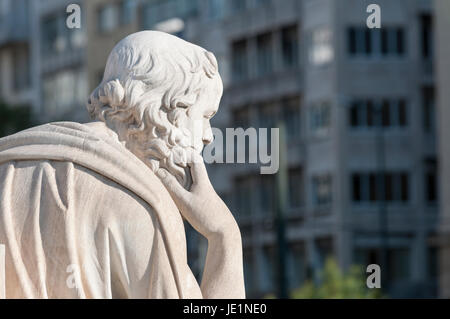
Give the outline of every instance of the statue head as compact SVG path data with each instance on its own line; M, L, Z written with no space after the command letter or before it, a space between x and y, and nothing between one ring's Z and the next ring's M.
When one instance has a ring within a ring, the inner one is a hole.
M86 108L94 119L105 122L107 126L114 130L126 147L147 164L153 171L164 168L174 175L185 187L190 182L187 172L187 164L193 151L200 154L205 144L212 142L213 136L209 120L217 112L223 89L216 58L212 53L198 46L166 33L154 31L143 31L127 36L114 47L108 58L102 82L91 94Z

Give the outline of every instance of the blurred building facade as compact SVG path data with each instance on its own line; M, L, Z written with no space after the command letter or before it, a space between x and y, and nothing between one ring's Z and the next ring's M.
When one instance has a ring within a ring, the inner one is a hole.
M115 43L127 34L144 29L155 29L172 33L215 52L225 88L220 111L213 119L212 125L223 130L228 127L274 127L282 120L287 128L289 192L289 209L286 215L288 289L298 288L307 278L316 279L326 257L333 255L344 270L353 264L381 264L382 256L387 256L387 264L382 266L382 275L388 278L390 296L413 297L431 297L436 294L437 274L437 245L429 239L436 234L438 218L438 200L434 97L433 50L433 13L431 0L379 0L383 28L369 30L366 26L368 0L362 0L90 0L68 1L64 0L16 1L0 0L4 2L28 4L29 35L19 42L4 41L0 31L0 53L15 57L16 47L25 47L29 55L29 85L18 98L30 101L42 122L59 119L81 121L88 120L84 105L90 91L100 83L107 56ZM273 219L275 207L275 176L259 174L259 165L243 164L214 164L209 166L210 177L217 191L232 209L242 229L247 293L249 297L260 297L277 291L276 229ZM188 234L191 264L196 275L200 277L206 242ZM67 3L80 3L83 13L82 29L64 28ZM14 99L16 95L4 82L11 79L3 65L10 65L2 55L0 69L0 96ZM5 9L0 5L0 17Z
M56 0L41 0L37 1L23 0L0 0L1 30L2 56L0 73L2 80L0 95L5 102L14 105L18 104L31 106L36 118L36 122L43 122L67 119L82 121L87 118L80 110L80 105L84 104L87 95L86 76L86 54L85 50L86 40L85 28L75 29L69 29L66 24L67 15L66 9L69 4L78 4L83 9L82 1Z
M450 116L450 58L450 44L448 32L450 29L450 2L445 0L435 0L436 30L436 69L437 75L436 79L437 93L437 102L439 118L438 126L439 138L439 159L440 193L441 202L440 205L440 230L438 243L441 245L439 280L440 286L440 297L445 298L450 298L450 193L450 146L447 139L450 137L450 128L449 124Z
M30 61L32 52L30 42L32 35L30 21L30 0L6 1L4 0L0 2L0 95L6 103L14 105L22 105L31 106L37 92L33 89L31 76L32 70L32 66Z
M108 56L115 44L126 36L139 30L138 10L139 0L118 0L114 1L108 0L94 0L92 1L86 1L86 19L87 35L88 39L87 44L87 63L89 91L92 91L101 81Z
M438 218L438 197L434 97L433 51L433 20L432 1L377 1L382 9L382 30L369 30L366 26L368 1L296 0L277 1L265 0L204 0L191 7L192 15L185 18L179 13L182 1L147 1L143 27L153 29L159 26L177 25L174 18L182 18L183 27L173 32L214 52L218 58L225 87L221 110L213 120L213 126L223 129L230 127L275 127L278 120L284 121L287 128L290 209L287 215L287 259L289 289L297 288L307 278L314 279L329 254L335 256L344 270L352 264L382 264L389 287L388 294L394 297L429 297L437 295L437 244L431 240L436 233ZM249 296L263 296L277 290L276 234L273 218L275 207L275 177L268 175L259 175L259 165L241 164L218 164L210 166L210 176L218 192L234 210L243 234L246 283ZM381 263L384 250L387 265Z
M32 1L31 14L30 20L32 25L33 34L31 42L33 52L31 62L34 69L32 75L38 95L34 104L34 108L40 122L56 121L61 120L85 121L88 117L80 108L85 103L88 92L87 82L86 53L86 34L84 1L58 0L42 0L40 1ZM81 28L68 29L66 21L69 15L66 11L69 4L78 4L81 9Z
M296 288L307 278L315 278L328 255L335 256L344 270L352 264L381 264L390 296L415 297L435 296L437 283L437 247L430 239L435 235L438 221L438 201L433 68L433 14L431 1L377 1L382 9L382 30L369 30L366 26L368 1L350 0L250 1L208 1L201 6L204 12L192 26L195 36L189 39L213 51L218 57L225 84L225 91L220 113L212 122L217 127L275 127L278 120L284 121L287 128L290 209L287 215L287 259L289 288ZM246 279L249 296L261 296L277 290L276 234L273 216L275 208L275 177L260 175L258 165L235 164L219 165L211 167L211 177L217 190L233 209L239 221L244 237ZM382 261L383 250L387 256L385 265Z

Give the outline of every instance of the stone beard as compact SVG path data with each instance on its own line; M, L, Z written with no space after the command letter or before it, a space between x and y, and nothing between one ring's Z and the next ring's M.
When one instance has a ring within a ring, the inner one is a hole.
M127 148L143 161L155 172L161 168L168 170L187 189L192 181L186 164L192 158L192 152L201 153L204 144L212 142L213 137L209 121L217 110L223 89L216 59L213 54L199 47L185 42L183 46L175 46L170 50L170 54L160 54L155 48L133 40L132 36L126 41L112 51L108 59L102 83L91 93L87 106L90 115L95 119L105 122L108 127L117 132L119 138ZM173 74L179 75L174 79Z

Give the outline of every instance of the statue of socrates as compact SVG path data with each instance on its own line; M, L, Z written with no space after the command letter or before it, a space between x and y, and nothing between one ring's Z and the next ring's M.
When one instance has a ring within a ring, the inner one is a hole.
M204 49L169 34L153 31L143 31L128 36L116 45L109 56L102 81L89 97L87 108L94 122L85 124L62 122L46 124L0 139L0 244L5 245L6 298L245 298L241 235L234 216L212 188L201 154L203 146L213 140L210 119L217 112L223 89L215 56ZM186 239L183 218L208 240L208 249L201 284L197 283L187 263Z

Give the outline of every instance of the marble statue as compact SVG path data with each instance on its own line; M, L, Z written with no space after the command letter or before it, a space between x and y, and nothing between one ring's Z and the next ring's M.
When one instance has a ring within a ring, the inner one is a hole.
M46 124L0 139L0 244L5 246L6 298L245 298L241 235L233 215L213 189L200 153L204 145L211 142L213 138L209 120L217 112L223 89L215 56L204 49L169 34L153 31L143 31L128 36L118 43L109 55L102 82L90 95L87 108L94 121L86 124L63 122ZM197 282L187 263L186 240L183 218L209 242L201 283Z

